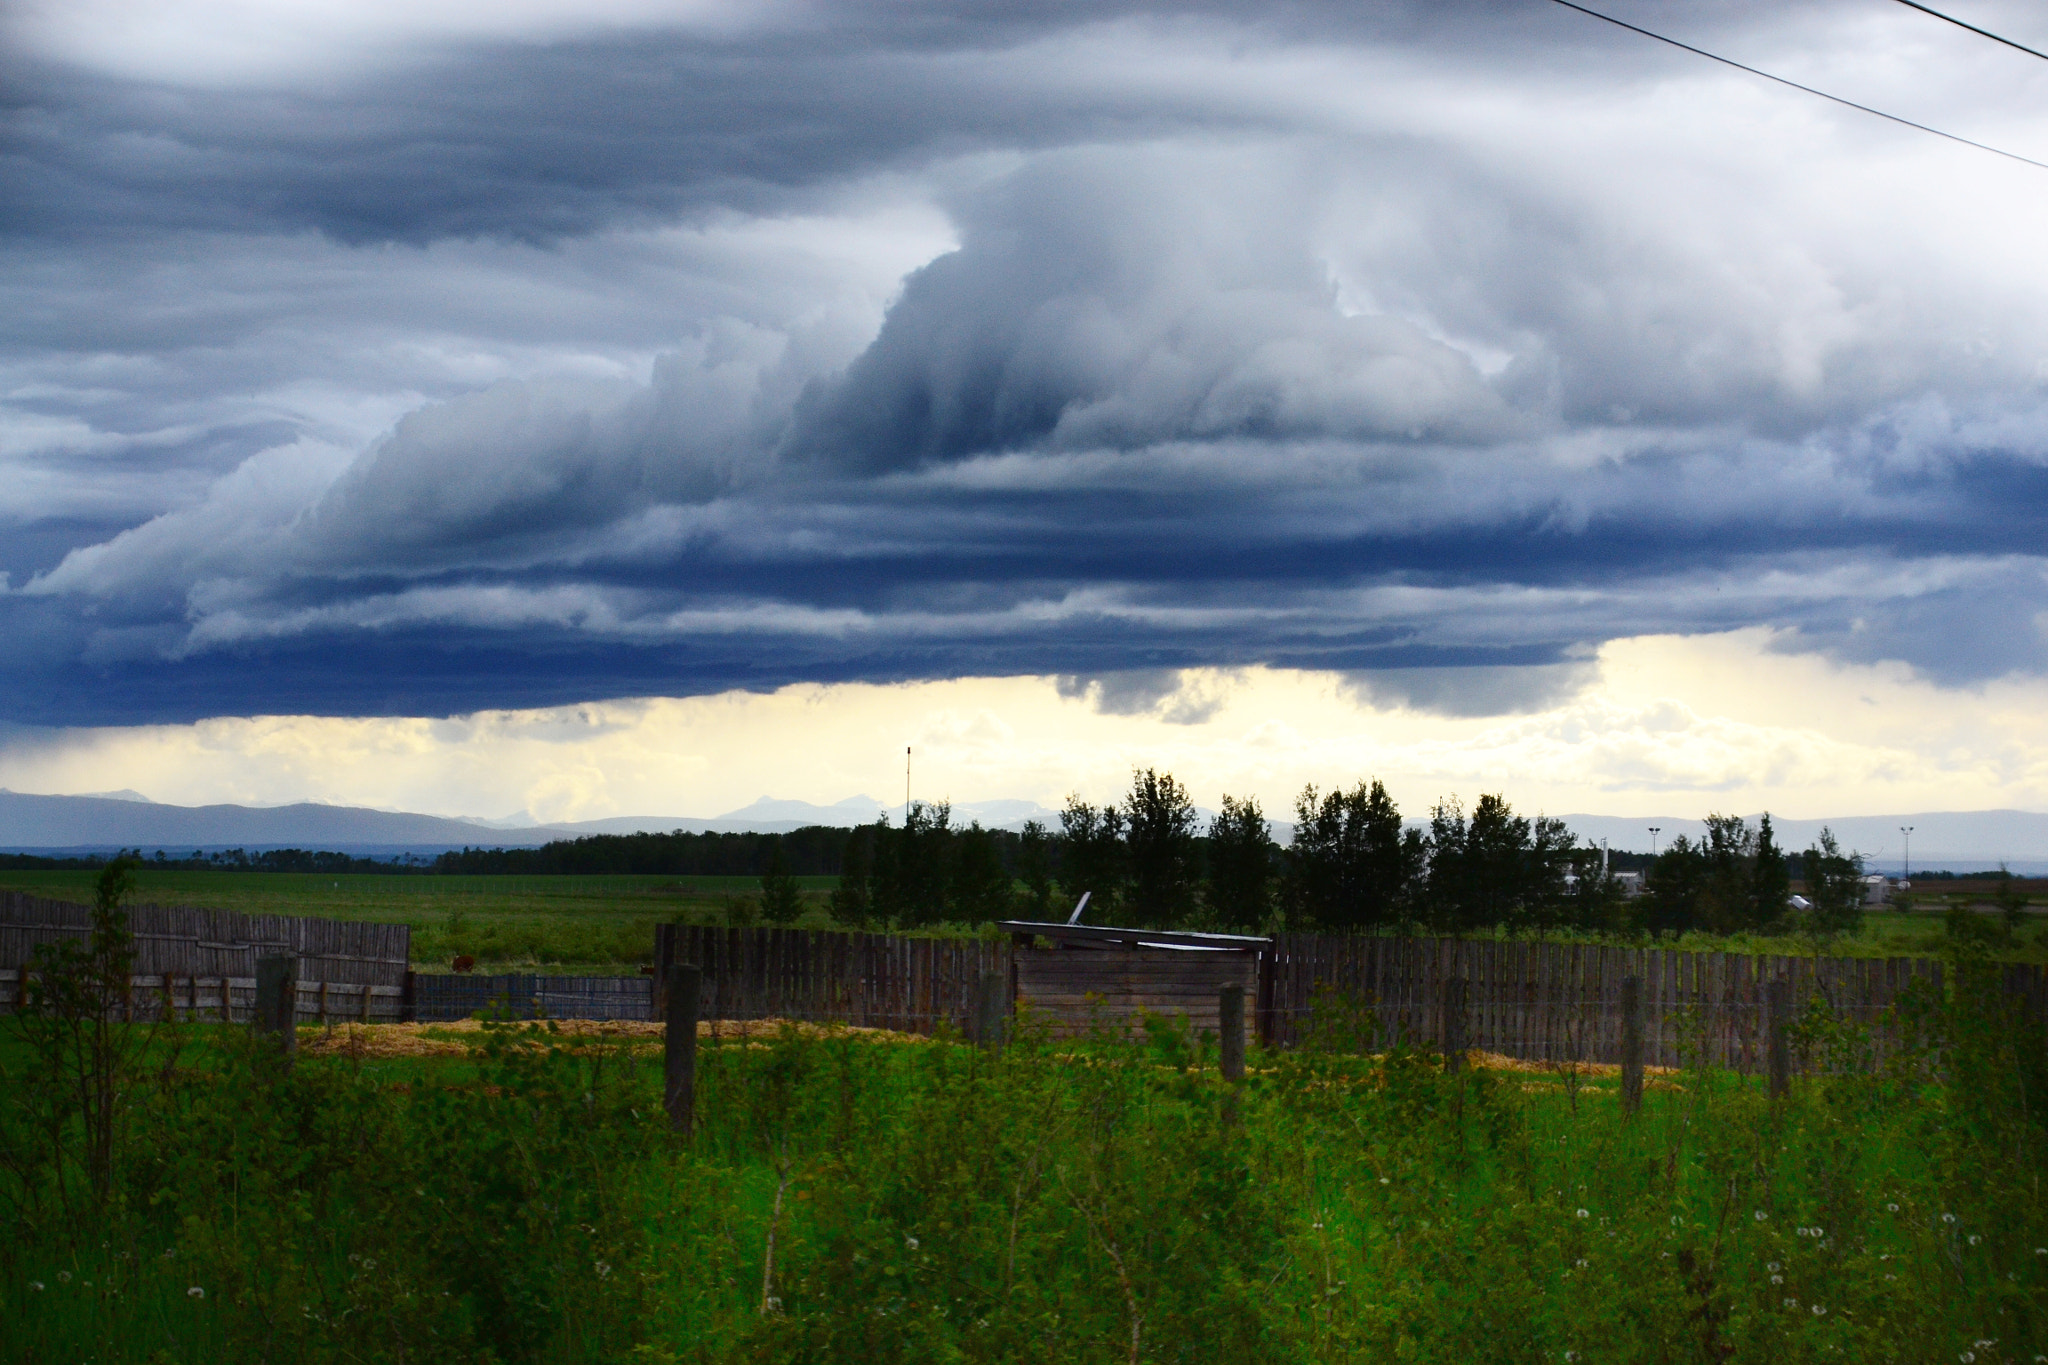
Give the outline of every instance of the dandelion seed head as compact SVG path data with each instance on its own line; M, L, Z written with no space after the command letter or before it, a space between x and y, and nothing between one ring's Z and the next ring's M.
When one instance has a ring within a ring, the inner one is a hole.
M1588 1209L1580 1208L1576 1210L1575 1216L1581 1219L1589 1217Z
M197 1286L190 1286L186 1292L189 1297L195 1299L204 1299L205 1293L203 1287Z
M1894 1202L1887 1204L1887 1211L1895 1213L1899 1211L1899 1205Z
M917 1250L921 1245L918 1238L911 1236L905 1238L908 1249Z
M1816 1317L1825 1315L1827 1311L1826 1307L1822 1305L1816 1304L1811 1306L1811 1311Z
M29 1281L29 1287L34 1291L43 1291L46 1287L44 1283L40 1281Z
M1956 1218L1954 1214L1945 1212L1941 1216L1944 1222L1952 1224L1956 1222Z
M1770 1282L1774 1285L1782 1285L1784 1281L1782 1274L1774 1274L1770 1276Z
M1979 1244L1981 1240L1980 1235L1972 1234L1967 1239L1969 1245L1974 1246Z
M1760 1209L1753 1212L1754 1221L1760 1222L1767 1221L1768 1217L1766 1212Z

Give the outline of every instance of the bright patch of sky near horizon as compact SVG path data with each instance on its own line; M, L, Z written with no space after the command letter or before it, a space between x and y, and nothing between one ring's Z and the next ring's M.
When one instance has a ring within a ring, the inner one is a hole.
M616 702L435 720L283 717L17 736L0 751L0 787L60 793L97 791L117 772L156 801L261 804L307 799L456 815L505 816L515 805L542 821L659 814L712 816L766 795L829 804L862 792L886 803L901 798L903 744L915 746L914 788L919 799L1117 800L1138 763L1177 773L1207 806L1225 794L1258 796L1271 816L1283 818L1300 787L1382 778L1412 816L1443 795L1504 791L1519 809L1636 814L1771 809L1784 818L1812 818L1906 810L2048 807L2048 684L2013 681L1978 688L1968 708L1898 665L1846 666L1772 652L1766 632L1615 641L1557 685L1563 694L1514 716L1450 716L1372 697L1337 675L1254 669L1126 678L1121 694L1050 678L967 679L898 685L799 685L775 693Z
M1412 809L1453 789L1555 810L1781 809L1789 815L2048 804L2048 218L2048 174L1868 119L1529 0L1371 6L803 1L23 0L0 15L10 193L0 212L0 638L0 785L52 792L133 787L170 802L329 800L464 815L712 814L761 796L889 798L902 743L925 752L934 796L1110 797L1140 762L1282 809L1301 784L1383 776ZM2048 160L2048 66L1882 0L1615 5L1616 13L1849 97ZM2037 6L1971 0L1965 18L2048 44Z

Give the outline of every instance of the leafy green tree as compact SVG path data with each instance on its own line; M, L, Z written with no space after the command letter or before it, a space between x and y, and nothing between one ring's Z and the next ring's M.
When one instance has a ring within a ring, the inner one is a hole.
M1195 918L1199 886L1199 851L1196 813L1185 788L1169 775L1149 768L1134 771L1132 786L1123 806L1128 869L1127 916L1137 926L1163 928L1187 927Z
M1637 900L1639 927L1653 937L1669 935L1675 938L1702 926L1702 904L1706 898L1710 867L1705 847L1680 834L1652 863L1646 878L1645 894Z
M1707 831L1700 848L1706 864L1693 927L1720 934L1739 933L1755 927L1751 922L1752 873L1756 854L1756 835L1741 817L1711 814L1706 819Z
M1085 892L1091 896L1087 918L1093 923L1114 925L1122 908L1126 871L1123 812L1115 806L1094 807L1072 795L1061 813L1060 860L1060 883L1065 897L1076 899Z
M1808 849L1803 858L1808 909L1798 917L1799 932L1817 942L1855 933L1862 927L1866 887L1862 856L1842 850L1830 829L1823 828L1816 844Z
M1398 808L1380 781L1358 783L1352 790L1321 793L1310 783L1295 800L1296 832L1289 853L1284 895L1290 924L1338 931L1386 928L1410 918L1425 855L1421 832L1404 829Z
M1455 796L1444 799L1432 810L1424 900L1426 921L1439 932L1461 935L1497 926L1543 928L1560 921L1565 913L1567 873L1574 841L1560 820L1519 818L1501 795L1483 795L1468 817Z
M1022 883L1020 912L1023 918L1043 922L1052 918L1054 905L1053 860L1053 839L1042 822L1031 820L1025 823L1019 839L1017 856L1018 876Z
M1007 918L1014 905L1014 885L992 833L975 822L956 836L953 854L953 874L950 887L951 919L960 923L977 924Z
M1256 796L1241 801L1225 794L1220 812L1209 828L1205 900L1209 922L1224 931L1255 932L1263 929L1271 913L1277 849Z
M1563 858L1570 874L1554 923L1557 927L1584 933L1611 936L1625 935L1633 930L1628 902L1619 883L1610 873L1604 862L1601 850L1593 847L1572 847Z
M926 927L946 921L952 902L951 893L954 833L950 824L950 804L944 801L931 806L921 802L912 805L901 830L879 825L873 882L873 903L877 916L904 928Z
M773 924L788 924L797 919L803 911L802 893L795 878L789 873L781 842L778 838L771 846L769 865L760 880L760 905L762 917Z

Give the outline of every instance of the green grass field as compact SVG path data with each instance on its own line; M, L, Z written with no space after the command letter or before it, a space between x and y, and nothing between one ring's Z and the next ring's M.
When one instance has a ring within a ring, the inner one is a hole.
M441 970L459 953L477 957L480 970L546 968L563 972L630 973L651 960L655 923L747 923L760 892L758 880L750 877L331 875L150 870L145 864L130 903L199 905L251 913L276 913L400 923L413 927L413 960L419 970ZM1943 922L1951 899L1929 892L1904 914L1890 909L1870 913L1861 934L1831 946L1830 952L1867 957L1940 955L1945 949ZM0 872L0 888L90 904L96 872ZM1685 950L1810 954L1813 945L1793 938L1687 936L1671 945ZM826 903L835 878L798 878L808 903L797 928L836 929ZM2031 927L2005 956L2018 960L2048 961L2048 915L2039 903L2030 907ZM1982 895L1964 895L1956 900L1990 910Z
M198 905L252 914L286 914L406 924L413 928L412 957L418 970L443 969L458 954L474 955L481 970L544 967L567 974L582 971L631 973L652 959L653 926L659 922L726 923L759 895L758 880L746 877L577 876L546 877L192 872L152 870L142 867L130 904ZM92 903L95 871L0 872L0 887L78 903ZM797 878L809 902L800 926L825 928L830 922L824 903L834 878Z
M661 1116L658 1056L561 1045L544 1030L492 1035L463 1058L304 1057L288 1069L243 1030L186 1025L179 1059L136 1058L103 1193L94 1195L79 1130L50 1122L72 1099L13 1027L0 1020L1 1354L17 1362L432 1361L768 1365L1081 1365L1633 1362L2030 1362L2048 1347L2048 1130L2038 1112L2042 1049L1963 995L1927 1019L1926 1045L1880 1071L1808 1076L1776 1103L1749 1077L1697 1070L1653 1078L1639 1117L1623 1115L1613 1078L1443 1070L1432 1055L1254 1050L1245 1084L1220 1081L1212 1042L1162 1027L1142 1042L1022 1039L998 1057L956 1044L797 1034L701 1045L695 1143L674 1140ZM1858 1040L1821 1022L1807 1037L1818 1061Z

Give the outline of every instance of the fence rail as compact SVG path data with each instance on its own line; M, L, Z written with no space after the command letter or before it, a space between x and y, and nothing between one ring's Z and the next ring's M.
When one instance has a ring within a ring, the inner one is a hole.
M459 1020L480 1012L501 1010L512 1018L608 1019L646 1020L652 1017L653 983L651 977L548 977L524 974L490 976L458 975L418 975L414 976L412 1018L422 1022Z

